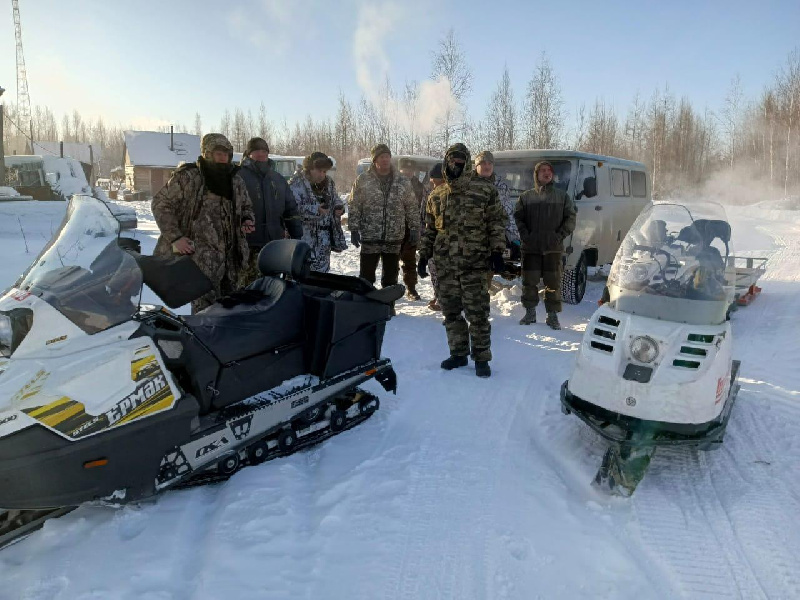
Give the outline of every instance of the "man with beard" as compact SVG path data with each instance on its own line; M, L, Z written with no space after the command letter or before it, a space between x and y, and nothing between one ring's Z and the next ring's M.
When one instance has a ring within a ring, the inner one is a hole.
M311 270L327 273L330 269L330 252L341 252L347 248L341 221L344 206L337 192L333 179L326 174L333 165L332 160L322 152L314 152L304 159L301 171L296 172L289 181L289 187L293 194L301 216L303 229L302 240L311 246L313 253Z
M167 184L152 200L152 211L161 233L154 252L155 256L189 255L214 286L213 290L192 302L192 314L196 313L213 304L217 298L232 293L237 287L241 274L247 267L249 251L246 235L254 231L254 213L245 183L231 163L234 148L223 134L212 133L204 136L201 143L201 155L195 163L185 164L176 170Z
M284 177L274 170L274 163L269 157L269 146L263 138L255 137L248 141L239 173L246 185L252 202L255 216L255 231L247 236L250 249L250 257L247 270L243 274L241 284L244 287L261 276L258 266L258 256L262 248L270 241L284 239L286 230L292 239L300 239L303 234L302 222L295 199Z
M517 201L514 215L522 242L522 276L523 284L522 303L527 311L519 323L524 326L536 323L536 307L539 301L538 285L541 278L544 282L545 294L546 324L554 330L561 329L558 314L562 309L561 297L563 242L573 231L576 225L576 209L568 194L555 185L552 164L543 160L534 166L534 188L523 193Z
M455 144L448 149L444 161L444 178L446 183L436 188L427 200L426 227L420 244L418 270L420 277L427 277L427 263L433 257L439 277L439 294L450 353L450 357L441 363L442 369L449 370L467 365L470 353L475 363L477 377L491 376L491 328L489 320L490 303L488 289L488 271L501 272L504 265L502 255L505 245L505 230L506 216L500 204L495 186L485 179L474 177L468 149L462 144Z

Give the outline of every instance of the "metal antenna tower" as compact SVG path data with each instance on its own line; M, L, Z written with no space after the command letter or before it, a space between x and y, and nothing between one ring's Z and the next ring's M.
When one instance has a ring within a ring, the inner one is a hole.
M19 10L19 0L12 0L14 25L15 27L16 51L17 89L17 101L18 121L20 125L27 124L30 129L32 126L31 119L31 106L28 88L27 75L23 51L21 22Z

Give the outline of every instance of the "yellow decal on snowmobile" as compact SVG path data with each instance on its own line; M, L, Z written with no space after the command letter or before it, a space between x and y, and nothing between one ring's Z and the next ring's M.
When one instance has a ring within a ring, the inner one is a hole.
M133 381L139 381L161 370L154 354L148 345L135 350L134 357L131 363L131 377ZM149 355L141 356L144 352L151 352Z
M11 401L11 407L15 406L32 397L38 394L50 374L50 373L44 370L40 370L36 374L33 379L22 387L13 397Z
M42 406L24 409L22 410L34 418L39 419L52 413L56 409L62 410L63 405L73 402L69 397L64 396L57 400Z

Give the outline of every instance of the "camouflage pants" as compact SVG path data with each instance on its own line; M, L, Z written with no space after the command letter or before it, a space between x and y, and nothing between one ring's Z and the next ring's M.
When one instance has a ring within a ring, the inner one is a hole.
M415 289L418 281L416 254L417 247L409 244L407 241L404 241L399 256L402 262L403 281L407 289Z
M262 247L250 247L250 252L247 264L241 273L239 278L238 287L240 289L244 288L263 276L258 267L258 257Z
M439 267L438 288L439 302L445 319L444 321L450 353L454 356L466 356L471 354L474 361L488 361L492 359L491 350L491 326L489 321L490 305L487 274L486 270L466 271L458 271Z
M432 258L428 263L428 270L431 280L431 284L433 289L434 295L433 301L434 300L438 301L439 295L438 288L439 282L438 278L438 274L435 262Z
M561 298L562 266L562 253L555 252L543 254L522 254L522 280L523 284L522 305L526 308L536 307L539 301L539 292L538 285L541 278L544 282L545 290L545 298L544 303L547 312L562 312Z

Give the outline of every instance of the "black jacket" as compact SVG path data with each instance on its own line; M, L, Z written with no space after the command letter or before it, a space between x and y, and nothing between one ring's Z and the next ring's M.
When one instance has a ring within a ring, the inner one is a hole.
M291 238L299 240L302 236L302 221L294 198L285 179L274 170L272 161L268 159L268 170L264 175L259 172L254 161L248 157L242 161L239 174L245 182L252 203L255 216L255 231L247 236L250 247L262 247L272 240L284 239L284 229L288 231Z

